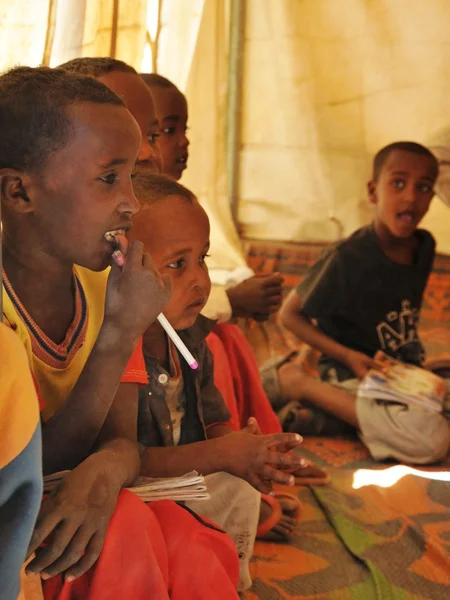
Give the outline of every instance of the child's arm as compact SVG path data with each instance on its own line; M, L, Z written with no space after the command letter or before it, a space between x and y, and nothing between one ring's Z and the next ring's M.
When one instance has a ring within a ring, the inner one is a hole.
M277 273L269 275L255 275L243 281L239 284L227 289L227 294L231 305L233 317L250 317L256 320L261 321L267 320L271 314L276 312L280 308L281 302L283 278Z
M144 447L141 457L141 474L151 477L178 476L195 469L203 475L224 471L245 479L260 491L267 494L270 490L272 481L289 485L294 481L284 470L290 463L293 467L302 465L302 458L286 454L286 448L295 448L301 441L301 437L294 434L277 434L258 436L246 429L233 433L226 423L230 416L220 393L214 384L214 374L213 357L204 341L196 350L201 372L200 389L201 393L202 416L207 432L208 440L181 446L160 448Z
M298 434L275 434L258 436L244 431L230 433L207 441L189 444L184 446L156 448L143 447L141 458L141 474L150 477L164 477L179 476L195 469L203 475L224 471L246 480L262 493L270 493L272 482L293 486L294 480L285 470L303 465L303 458L290 454L285 454L286 450L295 448L303 441Z
M73 390L59 411L43 425L43 460L44 474L74 468L89 455L115 399L120 399L127 384L120 384L121 377L132 352L132 344L127 340L113 342L113 336L108 340L107 326L104 326L80 376Z
M109 278L106 296L104 320L96 342L80 376L68 398L58 412L43 425L43 452L44 474L75 467L89 454L104 423L115 397L121 394L119 385L126 365L140 337L147 327L154 321L171 295L166 283L154 268L149 256L144 254L142 244L137 242L131 245L127 255L127 261L122 270L113 264Z
M349 367L358 378L362 379L370 368L373 366L373 360L364 354L350 349L346 347L324 334L309 318L303 311L302 301L297 291L293 289L284 302L280 311L280 319L282 324L304 342L326 355Z
M214 439L233 432L233 430L230 426L225 423L218 423L211 426L207 428L207 439L209 440Z
M118 495L121 489L134 481L139 473L140 460L136 436L138 384L122 384L125 391L120 398L116 398L106 419L95 450L89 457L65 477L55 492L51 494L44 500L29 549L29 553L36 552L36 556L27 568L27 572L38 573L47 578L64 572L65 577L78 577L90 568L97 559L102 549L109 522L115 509ZM45 548L39 546L48 538Z

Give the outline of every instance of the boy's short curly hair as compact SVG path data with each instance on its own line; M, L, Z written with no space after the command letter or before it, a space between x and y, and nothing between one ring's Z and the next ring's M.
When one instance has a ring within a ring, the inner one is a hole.
M131 66L120 60L108 57L82 57L73 59L65 63L61 64L58 68L63 69L66 71L74 72L96 78L106 74L119 71L138 75L137 71Z
M377 180L384 165L392 152L398 150L412 153L430 158L435 162L436 170L436 178L439 171L439 165L436 158L429 149L422 145L415 142L405 141L400 141L389 144L378 151L373 160L373 180Z
M87 102L92 103L124 106L122 100L101 83L89 77L66 72L61 69L52 69L45 67L18 67L0 75L0 168L12 168L18 170L35 170L41 167L49 156L67 145L73 132L67 109L70 105Z
M166 176L149 172L138 172L133 179L133 187L135 195L142 207L148 207L165 198L171 196L177 196L182 197L191 203L197 200L193 192L178 182Z

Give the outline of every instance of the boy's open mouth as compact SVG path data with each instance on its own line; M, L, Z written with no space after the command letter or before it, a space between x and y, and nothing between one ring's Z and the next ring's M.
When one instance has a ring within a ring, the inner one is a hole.
M404 211L397 214L397 217L403 224L408 225L412 225L415 223L416 219L415 213L412 211Z

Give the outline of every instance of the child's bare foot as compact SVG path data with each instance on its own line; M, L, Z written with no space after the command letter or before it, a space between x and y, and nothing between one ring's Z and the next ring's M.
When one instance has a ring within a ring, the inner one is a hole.
M277 413L284 432L297 432L303 435L319 435L322 433L323 425L323 414L306 406L299 401L292 401L285 406L282 410Z
M263 539L269 541L286 541L295 531L298 525L301 513L301 505L298 499L292 495L279 492L272 496L262 495L259 523L257 534L258 539Z

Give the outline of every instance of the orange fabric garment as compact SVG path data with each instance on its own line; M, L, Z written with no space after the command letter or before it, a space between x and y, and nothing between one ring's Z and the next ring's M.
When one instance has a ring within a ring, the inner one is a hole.
M128 362L121 379L121 383L137 383L144 385L148 383L148 380L143 353L143 343L141 337Z
M26 350L40 400L42 421L47 421L58 411L69 396L81 373L95 344L104 319L104 306L108 274L108 270L98 273L79 267L75 267L73 278L75 298L75 315L62 344L56 344L39 328L20 301L5 273L3 273L3 316L5 323L11 327L20 339ZM139 341L121 378L121 382L147 384L147 378L141 340Z
M214 356L214 382L221 393L231 415L231 419L228 424L236 430L246 426L250 417L256 418L263 434L277 433L282 431L281 425L273 409L263 388L257 363L251 347L240 328L234 325L226 324L218 324L207 338L208 345Z
M200 522L186 510L171 501L162 501L146 504L129 491L123 490L120 494L115 512L110 523L103 549L97 563L84 575L72 582L65 583L60 575L43 582L44 600L211 600L238 600L237 587L239 572L237 552L231 539L225 534Z

